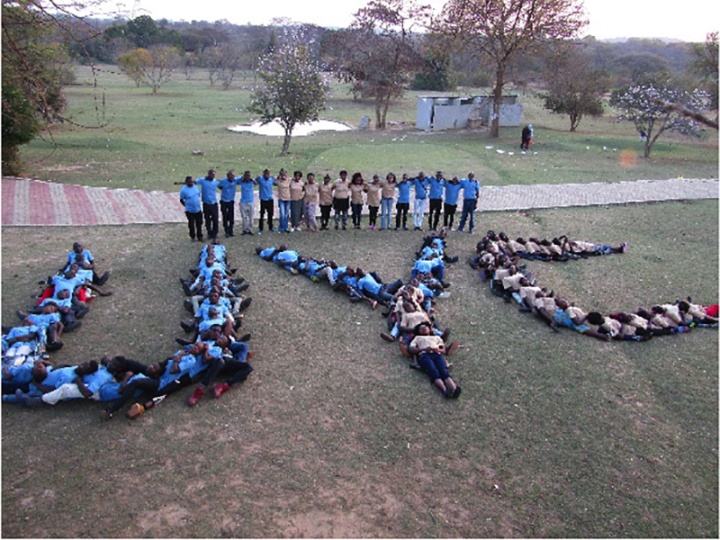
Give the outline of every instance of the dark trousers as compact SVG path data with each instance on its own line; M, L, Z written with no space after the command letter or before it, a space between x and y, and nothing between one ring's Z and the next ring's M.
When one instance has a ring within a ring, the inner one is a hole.
M369 206L369 225L375 227L379 208L378 206Z
M185 213L188 223L189 235L193 240L197 237L200 241L203 239L202 230L202 212L196 212L194 213L188 212Z
M233 230L235 218L234 211L234 201L221 201L220 205L222 217L222 223L225 234L229 236L233 236Z
M432 230L436 230L439 221L440 215L442 208L442 199L435 199L429 199L429 204L428 227Z
M216 238L219 230L219 216L218 205L217 203L211 204L203 203L203 214L208 238Z
M355 228L360 228L361 223L361 219L363 204L351 203L352 214L352 218L353 224Z
M273 223L274 203L274 199L268 200L260 200L260 213L258 227L258 231L263 231L264 216L266 212L267 214L268 230L273 231Z
M322 228L327 229L331 215L332 205L320 205L321 216L320 223Z
M444 227L448 227L452 228L454 217L457 207L457 205L452 205L445 203L444 206L443 217L443 221Z
M396 205L396 229L401 227L401 222L404 229L406 226L408 210L409 210L409 203L402 203L398 202Z
M128 383L118 399L114 400L105 410L111 413L114 413L121 409L124 404L135 395L137 391L141 391L143 396L150 397L156 395L159 387L159 380L151 378L140 378Z

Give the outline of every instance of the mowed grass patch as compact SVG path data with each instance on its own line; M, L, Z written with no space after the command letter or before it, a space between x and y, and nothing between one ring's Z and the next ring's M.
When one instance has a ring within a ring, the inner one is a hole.
M520 127L502 128L498 139L489 138L487 128L433 132L415 129L417 97L437 93L409 92L391 104L388 114L389 129L385 131L320 132L304 137L294 137L288 156L279 156L283 138L231 132L228 127L254 120L247 110L254 81L252 73L246 73L228 90L210 86L206 71L196 70L187 77L179 73L154 96L148 88L138 88L114 66L105 66L98 73L97 88L88 67L77 67L78 84L67 88L68 116L71 120L21 148L29 177L66 183L125 188L173 190L172 182L182 180L186 175L201 176L211 167L219 172L251 170L256 175L267 167L274 173L281 169L336 175L340 169L362 172L367 179L374 175L443 171L446 176L464 177L472 169L483 183L493 185L675 178L718 178L717 131L709 132L699 139L665 133L654 147L651 159L642 158L642 146L631 123L617 123L612 111L599 118L584 118L576 133L568 132L566 118L546 112L537 94L529 90L518 95L524 109L522 123L533 122L536 136L530 153L523 155L519 151ZM346 85L331 81L333 89L322 117L357 125L363 115L375 120L373 100L353 100ZM487 89L459 89L457 95L488 94Z
M459 401L445 401L420 373L410 370L395 346L378 338L385 325L379 312L258 258L253 247L286 243L301 253L379 271L385 279L407 278L422 236L419 232L334 231L235 237L226 243L232 261L251 285L252 302L241 330L251 332L255 371L245 384L216 400L206 397L193 410L184 403L191 389L185 389L133 422L121 416L101 424L98 404L77 402L32 410L3 406L3 534L8 536L411 537L611 537L717 537L718 332L705 330L639 343L605 343L565 331L555 334L541 322L494 297L464 261L473 253L479 234L451 234L448 251L462 259L448 270L452 297L437 302L437 315L463 346L452 358L452 374L464 389ZM193 265L201 245L189 242L183 225L86 228L3 228L3 323L14 322L14 309L28 306L38 282L63 262L65 250L79 238L94 252L99 268L114 271L106 287L116 295L94 301L82 327L53 358L69 363L120 353L150 363L174 352L173 338L182 334L177 321L187 317L178 280ZM718 201L478 214L477 231L503 230L514 236L552 237L561 234L615 245L628 241L628 254L565 263L528 265L539 283L589 309L627 309L691 295L698 302L718 301Z

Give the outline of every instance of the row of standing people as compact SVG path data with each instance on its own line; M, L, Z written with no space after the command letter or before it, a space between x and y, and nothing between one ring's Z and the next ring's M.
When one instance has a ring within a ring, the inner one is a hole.
M243 235L254 235L253 225L256 190L260 205L257 233L262 235L267 218L268 231L275 232L274 217L276 202L279 214L277 231L287 233L301 230L303 224L308 231L328 230L333 217L335 229L347 229L349 216L355 229L361 229L364 206L368 207L369 230L408 230L408 215L410 211L411 194L414 189L412 220L413 230L422 230L427 203L428 211L427 230L437 231L442 213L444 228L453 229L461 192L463 196L458 230L463 232L467 223L469 234L474 230L474 213L477 207L480 187L472 171L462 180L456 176L446 180L441 171L428 178L422 171L413 179L404 173L399 182L394 173L388 173L383 180L376 174L367 182L359 171L350 178L344 169L335 181L327 173L321 182L316 180L315 174L295 171L291 179L283 169L274 178L266 168L262 175L255 177L247 170L239 179L231 169L223 179L217 179L215 170L210 170L205 178L187 177L180 191L180 202L184 206L191 240L203 240L203 221L208 239L218 238L220 215L226 238L234 236L235 213L234 207L237 188L240 188L240 210ZM219 206L217 199L218 189L220 193ZM394 228L393 223L393 206L395 211Z

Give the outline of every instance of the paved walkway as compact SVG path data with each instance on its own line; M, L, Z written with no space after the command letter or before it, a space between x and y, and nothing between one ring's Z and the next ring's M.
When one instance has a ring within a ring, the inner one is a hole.
M178 193L121 189L97 188L9 177L2 177L2 226L48 226L114 225L136 223L162 223L185 222L184 210L178 199ZM478 209L482 211L603 205L693 199L717 199L719 195L719 180L685 179L650 180L577 184L491 186L482 188ZM255 204L256 218L259 211L259 204Z

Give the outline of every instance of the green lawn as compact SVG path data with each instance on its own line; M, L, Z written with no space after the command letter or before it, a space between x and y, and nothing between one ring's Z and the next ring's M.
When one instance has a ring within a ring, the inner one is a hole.
M447 271L453 296L437 302L437 315L463 346L451 359L463 393L458 401L444 401L421 374L409 369L396 347L378 338L385 325L380 313L256 257L252 248L286 242L299 252L377 270L387 279L407 278L422 234L363 231L236 237L226 242L232 260L251 285L252 302L242 328L252 333L255 372L244 385L216 401L205 397L194 410L186 406L187 388L133 422L122 417L101 424L96 403L69 403L33 410L2 406L2 533L9 537L718 537L718 331L705 329L643 343L605 343L567 331L555 334L539 321L494 297L464 261L474 250L478 235L451 235L448 251L462 260ZM187 317L178 280L194 264L200 245L188 241L184 225L88 228L3 228L2 246L2 319L12 323L15 309L30 305L37 283L57 268L72 242L80 238L95 255L100 269L112 269L112 297L96 299L79 332L66 336L66 347L53 356L61 363L97 358L108 352L151 362L174 352L179 320ZM565 263L528 265L539 282L585 307L605 311L635 308L691 295L698 302L718 302L718 201L707 201L480 214L478 228L549 238L567 232L571 237L631 246L626 254Z
M668 134L655 145L651 159L643 159L641 146L631 123L615 123L612 116L584 119L576 133L567 132L567 118L548 114L535 92L522 92L520 100L524 107L523 122L533 122L536 134L533 152L525 156L518 153L520 128L502 128L500 139L490 139L484 129L429 133L414 129L416 97L430 92L411 92L390 107L388 120L394 124L388 131L325 132L293 139L290 156L278 157L283 138L228 132L229 126L254 120L246 110L253 81L250 73L230 90L210 87L203 71L194 72L188 80L181 72L155 96L146 88L138 88L114 66L105 66L98 72L97 88L88 67L78 68L77 85L67 88L70 122L54 127L52 132L24 147L21 153L27 164L27 177L96 186L172 190L172 182L182 180L186 175L201 176L211 167L223 173L231 168L258 174L265 168L336 174L340 169L359 170L367 177L377 174L443 170L447 175L465 176L471 169L485 185L577 182L672 178L718 178L717 132L711 132L699 140ZM369 101L353 101L345 86L335 83L323 117L357 124L364 114L374 119L374 104ZM487 91L470 88L462 93L475 94ZM195 150L204 151L204 156L192 155Z

